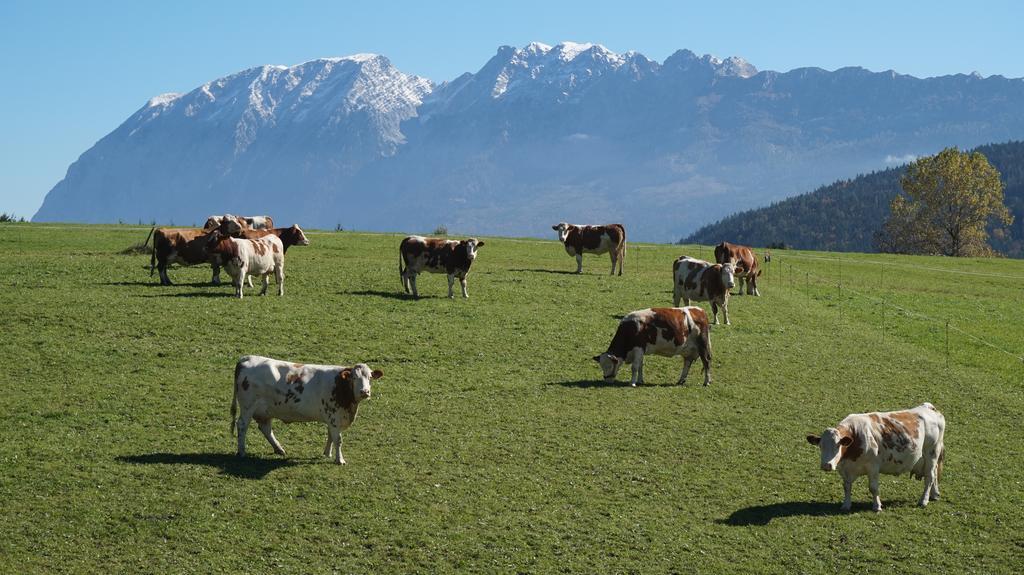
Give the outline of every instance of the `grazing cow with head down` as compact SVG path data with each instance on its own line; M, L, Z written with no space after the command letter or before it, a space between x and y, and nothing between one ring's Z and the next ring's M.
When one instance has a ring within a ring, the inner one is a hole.
M561 222L551 227L558 232L558 240L563 243L565 251L571 256L576 257L577 267L576 273L582 273L582 262L584 253L602 254L609 252L612 264L611 274L615 273L616 262L618 265L618 275L622 276L622 263L625 257L626 243L626 234L622 224L595 225L575 225Z
M477 256L477 249L485 245L484 241L473 238L457 241L438 238L427 238L420 236L408 236L401 241L400 248L399 269L401 281L407 294L411 292L414 297L418 298L416 276L423 271L434 273L445 273L448 277L448 298L454 298L453 291L454 279L458 278L461 285L463 298L468 298L466 279L470 269Z
M841 510L850 510L852 485L860 475L868 475L870 491L873 497L873 510L877 512L882 508L879 492L879 474L896 475L909 472L913 478L924 479L924 491L919 501L919 506L926 506L928 502L939 498L939 483L944 455L944 438L945 418L931 403L925 403L909 410L848 415L837 426L826 429L820 436L808 435L806 440L820 449L822 471L838 470L844 484L844 499Z
M688 307L692 300L701 301L710 301L713 314L714 324L718 324L718 308L721 307L726 325L730 325L728 310L728 302L730 291L734 284L733 264L711 264L705 261L681 255L673 264L674 289L673 294L674 305L678 308L681 298Z
M726 242L722 242L715 247L715 261L720 264L731 263L735 265L735 276L738 281L738 290L737 295L743 295L745 281L747 286L745 291L749 295L761 296L757 287L757 278L761 273L758 259L751 248Z
M286 453L272 432L271 420L275 418L287 423L318 421L327 424L328 432L324 455L333 458L336 464L345 464L341 449L341 432L353 424L360 401L371 398L371 380L382 378L381 370L372 370L365 364L360 363L353 367L294 363L256 356L243 356L235 367L234 392L231 407L231 429L234 434L236 409L240 411L237 421L238 431L238 456L244 456L246 449L246 434L251 420L255 419L261 431L276 453L282 456Z
M684 384L692 362L700 357L704 370L704 386L711 383L711 351L710 332L706 313L699 307L679 308L652 308L631 312L621 320L607 351L593 358L600 365L605 381L610 383L615 381L619 369L624 362L632 364L631 386L636 386L644 383L643 368L644 355L649 353L670 357L680 355L684 356L684 366L677 384Z
M219 257L225 269L232 277L236 296L241 299L243 295L243 282L247 275L262 276L262 289L259 295L266 295L269 283L269 274L273 271L278 287L279 296L283 296L284 268L284 248L280 239L271 233L256 239L235 238L221 235L215 231L208 238L207 251L212 255Z
M213 269L212 284L220 284L220 259L208 253L205 248L212 234L217 233L226 236L236 236L242 234L243 228L236 220L223 220L212 228L206 229L182 228L153 228L150 233L153 239L150 276L156 268L159 272L161 285L173 285L167 274L168 266L175 263L182 265L195 265L209 262Z

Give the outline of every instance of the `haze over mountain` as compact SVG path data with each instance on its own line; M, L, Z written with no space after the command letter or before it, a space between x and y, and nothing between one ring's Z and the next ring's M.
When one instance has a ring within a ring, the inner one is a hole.
M117 220L191 224L212 213L270 213L281 223L368 230L429 231L441 223L458 233L548 236L555 221L624 222L634 240L672 241L730 213L807 191L824 182L882 168L903 158L933 152L952 144L963 148L1024 135L1024 80L963 74L926 79L859 68L761 71L740 58L719 59L681 49L660 63L634 52L616 54L599 45L566 42L553 47L535 42L522 48L503 46L480 70L441 84L398 71L384 56L364 55L315 60L290 67L264 65L213 81L188 93L157 96L81 156L47 196L34 221L108 222Z

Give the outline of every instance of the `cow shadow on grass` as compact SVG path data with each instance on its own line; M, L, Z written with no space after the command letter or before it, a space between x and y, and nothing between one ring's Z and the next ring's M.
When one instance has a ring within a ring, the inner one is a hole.
M209 291L189 292L148 294L140 296L150 298L156 297L197 298L235 298L234 290L226 290L224 291ZM259 288L255 288L257 292L246 294L249 297L259 297Z
M602 379L597 379L593 380L582 380L558 382L550 382L545 385L556 385L565 387L586 388L593 388L630 387L628 381L624 383L620 381L612 382L606 382Z
M766 505L752 506L735 511L728 518L717 520L716 523L734 526L761 526L768 525L772 520L798 516L824 516L845 515L856 512L871 512L871 504L867 502L854 502L851 511L843 511L839 502L808 501L806 502L784 502ZM898 504L892 504L885 507L898 507Z
M403 292L374 290L354 290L350 291L337 292L341 295L373 296L377 297L400 300L416 301L416 298L411 294L407 294ZM419 299L426 299L440 297L433 295L424 295L420 294Z
M524 268L520 268L516 269L510 269L509 272L519 272L542 273L558 274L569 275L584 275L582 274L578 274L574 271L563 270L541 269L534 268L530 269Z
M122 463L148 465L199 465L217 468L223 474L246 479L261 479L275 469L297 465L298 461L287 459L275 458L267 459L249 456L245 457L239 457L234 454L218 453L151 453L146 454L127 456L120 456L116 459Z
M160 285L159 280L155 280L153 281L131 281L109 282L105 282L101 285L112 286L135 286L156 288L187 287L218 287L217 285L210 282L199 282L175 283L169 286Z

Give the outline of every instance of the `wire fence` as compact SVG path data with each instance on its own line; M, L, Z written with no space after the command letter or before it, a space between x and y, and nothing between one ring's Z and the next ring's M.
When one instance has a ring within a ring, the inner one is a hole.
M836 257L815 256L804 254L787 254L783 256L774 256L765 266L765 277L780 289L793 293L802 287L805 294L810 294L812 282L816 285L835 289L839 318L843 319L844 309L843 302L845 293L882 307L898 311L904 316L928 323L941 329L944 335L945 355L947 366L950 358L949 345L949 335L951 331L979 344L1024 364L1024 355L1009 349L961 328L950 321L911 309L843 284L843 266L844 258ZM950 270L890 262L860 259L847 262L858 266L869 265L893 266L924 271L937 271L970 275L979 275L1009 279L1024 279L1024 277L957 270ZM810 271L799 265L793 265L790 259L818 260L837 262L836 277L827 277ZM884 285L884 267L879 267L879 275ZM883 314L882 335L884 339L886 331L884 319L887 314Z

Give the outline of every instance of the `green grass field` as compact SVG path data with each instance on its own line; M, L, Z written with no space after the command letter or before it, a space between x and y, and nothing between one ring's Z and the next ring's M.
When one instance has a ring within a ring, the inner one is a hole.
M505 573L1021 573L1024 569L1024 453L1018 440L1024 406L1024 362L960 334L960 329L1020 356L1024 347L1024 262L778 251L761 284L762 298L732 298L731 325L713 328L713 385L702 389L698 365L687 386L675 386L682 359L649 358L644 388L604 384L591 357L605 349L622 313L671 303L671 262L680 254L711 256L709 247L631 245L622 277L609 277L607 256L587 256L582 277L569 274L576 264L556 242L488 238L469 277L470 300L448 300L444 275L420 276L420 302L398 296L397 235L310 233L311 246L288 251L284 296L233 298L231 285L209 286L210 267L171 269L175 287L161 287L148 275L149 256L119 254L149 231L136 227L0 224L0 282L3 448L0 452L0 570L10 573L96 572ZM276 457L255 427L249 431L250 458L238 460L229 431L232 369L243 353L319 364L366 362L385 373L343 439L345 467L321 457L325 428L319 424L274 425L289 457ZM855 484L853 513L840 513L841 479L818 470L818 452L803 439L854 412L910 407L931 400L948 418L942 499L922 510L915 506L922 484L907 477L882 476L883 513L871 513L866 478ZM945 321L952 322L946 356Z

